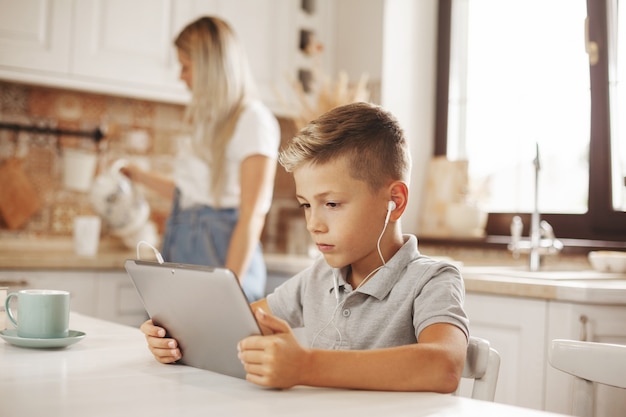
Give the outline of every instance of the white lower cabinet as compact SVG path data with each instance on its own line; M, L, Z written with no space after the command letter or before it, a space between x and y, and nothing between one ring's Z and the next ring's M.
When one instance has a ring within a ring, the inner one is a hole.
M543 409L543 378L546 360L545 349L545 335L544 326L547 314L547 305L546 301L515 297L496 296L468 293L466 297L465 308L470 320L470 334L489 340L492 347L498 351L501 357L501 364L495 400L497 402L538 409ZM461 394L466 387L462 387Z
M94 278L93 273L88 271L0 271L0 286L8 286L8 293L25 289L47 289L64 290L70 292L70 306L71 310L85 315L95 316L97 310L96 305L98 283Z
M560 338L622 344L626 344L626 307L609 305L590 305L571 303L549 302L549 319L547 325L547 341ZM573 382L575 378L548 365L546 375L546 392L545 409L549 411L567 414L571 414ZM623 391L617 388L600 385L596 385L594 394L595 398L595 406L594 417L621 417L626 416L626 396Z
M133 326L138 326L148 318L147 314L133 284L126 272L97 272L98 290L98 299L96 316L103 319Z
M8 286L8 292L18 291L22 289L31 288L65 290L71 292L71 311L119 323L135 326L139 326L147 317L146 313L132 283L125 272L65 271L0 271L0 286Z
M573 377L552 368L548 361L548 350L552 340L559 338L626 344L626 306L596 305L472 293L467 293L465 307L470 319L470 331L473 336L486 338L501 355L501 365L495 401L508 404L566 414L571 414L572 401ZM595 417L626 417L626 397L620 389L603 386L595 386ZM465 393L469 388L468 384L461 387L461 393Z

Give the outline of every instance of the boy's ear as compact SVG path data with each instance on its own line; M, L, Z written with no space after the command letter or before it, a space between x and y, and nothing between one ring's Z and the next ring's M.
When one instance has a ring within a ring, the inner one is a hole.
M396 206L394 210L391 213L390 220L395 221L399 219L404 212L407 206L408 200L408 186L404 182L396 181L390 185L390 195L391 193L390 201L394 202Z

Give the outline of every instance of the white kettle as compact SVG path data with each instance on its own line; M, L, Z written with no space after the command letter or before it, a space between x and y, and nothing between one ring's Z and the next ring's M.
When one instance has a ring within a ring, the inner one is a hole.
M114 162L108 171L96 177L90 192L90 201L94 209L102 218L110 229L111 234L121 238L126 246L134 248L140 240L145 240L156 246L158 238L154 224L148 221L150 214L150 207L140 190L124 175L119 170L127 164L126 160L121 159Z

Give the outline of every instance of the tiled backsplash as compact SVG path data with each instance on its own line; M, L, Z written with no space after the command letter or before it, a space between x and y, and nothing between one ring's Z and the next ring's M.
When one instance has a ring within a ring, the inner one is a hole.
M0 129L0 163L13 156L21 157L23 170L37 192L42 202L42 208L18 230L10 230L0 218L0 238L71 236L74 215L93 213L87 193L64 188L62 156L64 147L79 147L98 154L97 173L106 170L112 162L122 157L141 162L163 173L171 172L171 164L175 149L176 136L180 129L185 107L177 105L10 83L0 81L0 122L45 127L66 130L90 130L100 127L105 131L105 138L98 143L90 139L70 136L55 136L5 130ZM293 183L290 176L278 167L275 191L276 210L267 217L273 229L265 231L264 237L274 250L284 250L285 244L282 233L285 229L285 210L290 210L293 202ZM171 204L148 190L143 190L151 207L152 218L161 229ZM295 132L291 120L279 118L284 141Z
M105 170L115 159L123 158L136 159L163 173L171 171L172 157L175 151L175 140L180 128L184 110L184 106L10 83L0 81L0 122L47 126L65 130L92 130L99 126L106 129L106 137L97 145L89 139L64 136L59 138L47 135L38 135L21 132L17 138L13 132L0 129L0 164L14 155L22 157L22 167L42 202L40 210L18 230L9 230L0 217L0 239L10 239L58 237L71 237L73 220L76 215L93 213L87 193L67 189L63 183L62 150L66 147L82 147L98 153L98 170ZM304 230L301 222L302 214L294 197L295 189L292 176L278 166L274 192L274 201L267 218L263 241L266 252L278 253L306 252L308 246L301 241L308 238L307 233L295 233ZM505 250L459 249L434 244L420 246L425 254L450 257L471 263L479 262L508 263L512 255ZM161 230L170 208L170 202L144 189L147 200L151 207L151 218ZM295 133L295 125L291 120L279 117L283 144ZM102 236L107 236L106 225Z

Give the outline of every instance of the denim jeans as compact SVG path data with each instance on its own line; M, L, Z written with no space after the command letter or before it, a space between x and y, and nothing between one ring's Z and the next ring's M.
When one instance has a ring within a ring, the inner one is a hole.
M238 209L221 209L217 210L207 206L198 206L187 209L181 210L178 203L180 194L176 191L172 211L167 221L163 243L162 254L165 261L170 262L222 267L225 265L228 248L233 231L238 218ZM250 302L264 298L267 273L260 242L254 252L249 268L242 279L242 286L245 294Z

